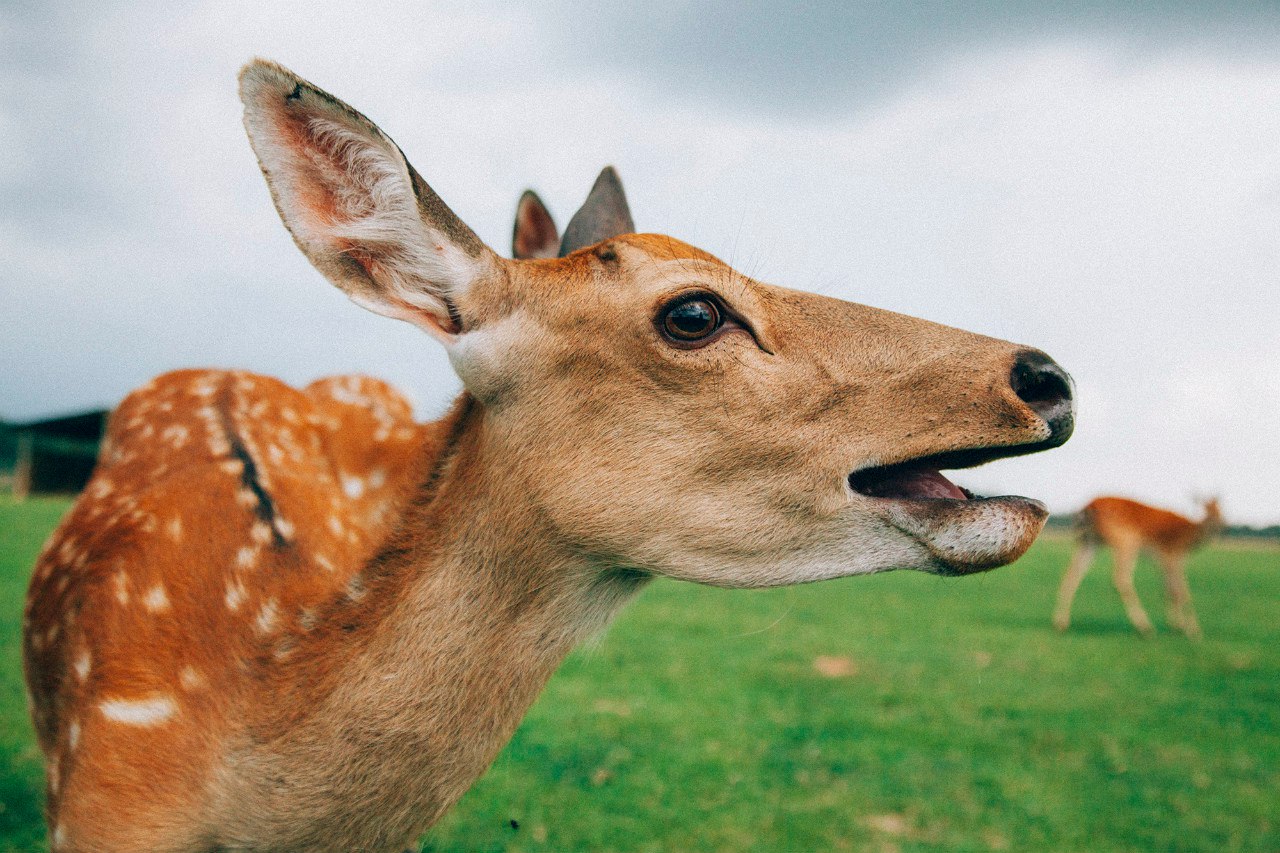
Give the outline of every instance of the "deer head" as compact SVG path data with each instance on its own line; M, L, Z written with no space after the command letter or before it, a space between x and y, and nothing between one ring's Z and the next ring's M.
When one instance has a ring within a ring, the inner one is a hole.
M440 343L482 413L485 463L518 484L520 495L565 544L597 566L729 586L777 585L904 567L946 574L968 573L1012 561L1031 544L1047 517L1043 504L1025 497L974 497L938 472L1058 446L1070 437L1075 412L1069 376L1036 350L890 312L755 281L704 252L667 236L634 233L616 178L608 169L592 192L602 203L565 230L565 257L506 260L487 247L426 184L390 138L359 112L276 64L256 60L241 73L245 123L279 213L302 251L325 276L361 307L420 326Z

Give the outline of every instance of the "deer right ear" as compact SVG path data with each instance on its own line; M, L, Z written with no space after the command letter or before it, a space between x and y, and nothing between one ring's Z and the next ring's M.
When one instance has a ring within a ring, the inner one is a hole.
M635 227L619 176L613 166L606 166L600 173L587 198L566 227L559 252L563 256L582 248L619 235L635 232Z
M331 281L357 303L375 312L415 323L448 342L467 324L457 305L470 287L494 272L498 259L412 169L395 143L361 113L273 62L254 60L240 72L240 86L245 126L280 216L305 255Z

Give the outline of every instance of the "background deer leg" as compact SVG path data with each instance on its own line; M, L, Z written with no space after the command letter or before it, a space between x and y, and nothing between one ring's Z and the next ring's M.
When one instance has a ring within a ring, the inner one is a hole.
M1053 626L1060 631L1066 630L1070 623L1070 613L1074 597L1083 578L1089 569L1093 559L1096 547L1092 542L1081 541L1072 555L1060 585L1053 617Z
M1129 620L1140 633L1147 635L1154 633L1154 628L1140 601L1134 585L1134 576L1139 548L1135 545L1124 544L1113 547L1114 566L1113 582L1123 602Z
M1181 555L1171 554L1162 554L1161 559L1168 602L1169 622L1191 639L1200 639L1201 631L1193 608L1185 574L1185 560Z

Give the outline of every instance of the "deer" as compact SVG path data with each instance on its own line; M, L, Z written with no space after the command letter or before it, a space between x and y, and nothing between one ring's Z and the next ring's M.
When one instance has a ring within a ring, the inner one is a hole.
M1030 547L1048 518L1044 504L1027 496L976 496L941 473L1061 446L1075 428L1074 388L1068 373L1040 350L863 305L764 283L671 236L631 232L629 211L609 176L555 257L502 259L440 199L387 134L355 109L280 65L258 58L239 73L245 127L280 218L311 265L361 307L416 325L444 349L464 388L443 418L409 430L353 390L333 403L256 374L169 375L120 404L91 483L51 538L34 569L24 616L24 665L39 745L46 758L46 810L52 851L397 851L413 845L483 773L566 655L659 577L733 588L773 587L904 568L957 578L1012 563ZM384 480L346 487L342 434L362 448L389 440ZM343 417L372 418L356 430L331 429Z
M1110 547L1113 557L1113 583L1122 600L1129 621L1141 635L1151 636L1155 629L1139 598L1133 582L1139 552L1145 548L1153 552L1162 569L1169 624L1192 639L1199 639L1202 634L1192 603L1185 572L1185 562L1189 553L1213 537L1224 525L1217 498L1203 500L1203 518L1196 522L1179 514L1125 498L1104 496L1095 499L1084 507L1077 519L1078 542L1061 581L1053 617L1054 627L1061 632L1069 629L1071 607L1080 583L1090 567L1099 546Z

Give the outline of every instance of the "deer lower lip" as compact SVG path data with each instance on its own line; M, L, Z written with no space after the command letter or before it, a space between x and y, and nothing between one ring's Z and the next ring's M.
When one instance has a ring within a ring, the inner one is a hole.
M869 469L851 474L849 478L850 487L858 493L869 497L905 500L938 499L966 501L974 497L969 491L951 482L937 468L909 464Z

